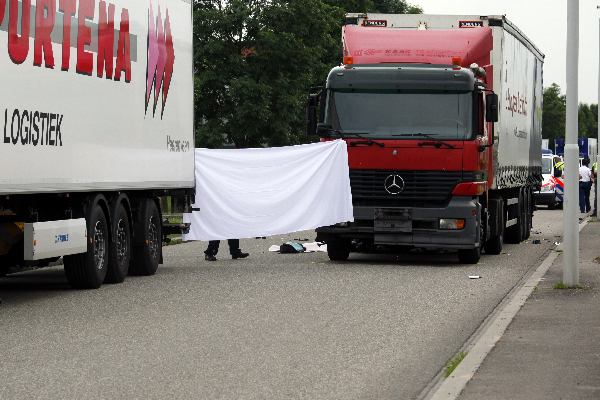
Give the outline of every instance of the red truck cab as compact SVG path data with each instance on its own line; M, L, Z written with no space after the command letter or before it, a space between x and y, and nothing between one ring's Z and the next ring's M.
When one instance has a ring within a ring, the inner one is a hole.
M308 95L308 133L320 135L323 140L343 139L347 141L355 221L317 229L317 240L326 242L331 260L345 260L352 249L382 246L400 251L416 248L457 249L460 262L471 263L479 261L481 248L487 243L489 248L498 247L497 228L489 230L486 195L493 175L492 150L493 143L492 124L498 120L498 98L486 84L485 69L467 60L488 62L491 45L491 31L488 27L466 31L431 31L425 39L421 32L411 32L402 50L398 45L393 46L386 41L386 31L346 26L343 37L345 64L332 70L319 94ZM450 39L460 51L442 51ZM409 50L419 43L421 51ZM377 43L379 48L369 47L368 43Z

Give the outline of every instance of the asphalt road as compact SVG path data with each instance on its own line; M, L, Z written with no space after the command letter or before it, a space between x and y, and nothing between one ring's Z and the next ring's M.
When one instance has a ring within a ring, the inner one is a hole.
M248 259L231 260L224 242L215 262L204 261L205 242L185 243L164 248L165 263L153 277L128 277L123 284L104 285L98 290L80 291L70 290L61 266L14 274L0 280L0 376L0 398L91 399L151 398L250 399L318 398L323 399L416 399L444 366L447 359L453 357L500 302L552 249L557 236L562 235L562 211L541 209L535 214L532 238L518 245L505 245L503 255L483 256L478 265L459 265L456 253L413 253L403 256L352 254L347 262L331 262L325 253L279 254L267 251L270 245L298 239L314 240L314 232L303 232L260 239L242 239L241 248L251 253ZM469 279L469 275L480 275L482 279Z

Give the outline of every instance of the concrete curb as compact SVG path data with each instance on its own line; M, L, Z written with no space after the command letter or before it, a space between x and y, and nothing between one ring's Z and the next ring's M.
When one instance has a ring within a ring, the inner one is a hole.
M552 251L521 287L517 293L503 309L499 311L494 320L471 348L468 354L448 377L443 382L429 399L434 400L445 400L456 399L481 365L485 358L500 339L514 318L548 270L559 255L559 251ZM589 218L587 216L579 225L579 232L588 222ZM562 243L557 246L557 250L562 248Z

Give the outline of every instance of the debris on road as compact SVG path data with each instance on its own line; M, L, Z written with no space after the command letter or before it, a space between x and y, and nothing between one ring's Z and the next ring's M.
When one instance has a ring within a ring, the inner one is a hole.
M304 248L304 252L327 252L327 245L323 243L315 242L311 242L313 243L307 243L303 245L298 245L303 247ZM281 250L281 246L273 245L269 248L270 253L271 252L280 252ZM291 243L293 242L289 242L287 243Z

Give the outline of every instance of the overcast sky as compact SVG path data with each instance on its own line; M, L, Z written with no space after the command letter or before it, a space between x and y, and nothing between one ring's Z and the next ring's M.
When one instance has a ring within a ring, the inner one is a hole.
M564 95L566 92L566 62L567 0L408 0L410 4L421 6L426 14L494 15L504 15L520 29L545 55L543 83L545 88L556 82ZM578 101L590 104L598 104L599 23L600 11L596 8L600 4L600 0L579 0L580 15L579 78L579 86Z

